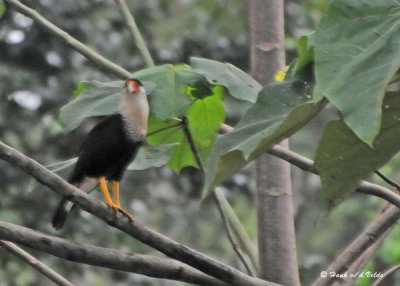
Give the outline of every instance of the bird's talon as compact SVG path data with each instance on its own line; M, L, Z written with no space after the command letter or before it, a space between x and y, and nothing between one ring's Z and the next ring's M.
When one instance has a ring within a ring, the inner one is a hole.
M112 205L109 207L111 207L117 217L119 217L119 213L120 214L124 215L131 223L133 220L133 216L127 211L116 205Z

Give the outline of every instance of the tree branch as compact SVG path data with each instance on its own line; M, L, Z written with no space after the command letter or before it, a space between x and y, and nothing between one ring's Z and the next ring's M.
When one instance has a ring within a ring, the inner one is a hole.
M60 258L75 262L87 264L117 270L136 273L156 278L169 279L186 282L198 285L216 285L220 286L228 284L222 282L184 264L168 258L146 255L126 253L110 249L89 245L75 243L67 240L16 225L0 221L0 239L11 241L37 250L45 252ZM73 285L70 283L65 285Z
M42 165L24 155L12 148L0 142L0 158L9 162L25 171L40 182L76 204L84 210L103 220L110 225L116 228L172 258L176 259L197 269L209 275L217 278L232 285L276 285L276 284L251 277L231 267L216 261L209 257L186 246L182 245L159 233L146 227L136 220L130 222L124 217L116 217L113 211L104 204L78 189L47 169Z
M382 283L387 277L400 269L400 264L398 264L385 271L385 272L382 277L378 278L371 286L378 286L382 284Z
M115 75L122 79L128 78L131 74L131 73L119 66L110 61L99 54L58 27L46 19L37 12L17 0L3 0L19 12L32 19L43 28L63 41L72 48L80 53L95 64L104 71Z
M49 267L28 253L13 243L12 242L0 240L0 245L6 250L12 254L18 257L26 263L30 265L38 271L54 282L61 286L75 286L71 282L67 280L59 274ZM0 235L1 238L1 233ZM0 231L1 232L1 228Z
M318 171L314 168L314 163L312 160L305 157L294 152L281 147L281 146L276 145L266 152L280 158L303 170L319 175ZM376 196L381 198L395 205L400 209L400 196L391 190L379 185L363 180L362 180L359 185L356 189L357 192Z
M338 257L325 271L329 273L333 272L338 274L345 273L358 258L381 237L400 219L400 211L396 206L391 206L380 216L368 226L364 232L360 234L356 240L344 251ZM318 278L313 284L313 286L319 286L332 285L336 278L329 276L325 278Z
M147 67L151 67L154 66L154 62L149 51L140 31L137 26L136 22L125 1L126 0L115 0L119 8L134 39L135 39L136 45L138 49L141 54L144 61Z

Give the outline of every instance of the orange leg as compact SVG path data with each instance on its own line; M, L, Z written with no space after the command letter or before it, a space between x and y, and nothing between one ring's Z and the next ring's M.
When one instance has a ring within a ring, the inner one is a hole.
M120 208L120 204L119 191L119 182L117 181L111 181L112 185L113 195L113 199L114 205L116 208Z
M124 215L129 219L127 220L133 221L133 218L131 214L125 210L120 207L119 188L119 182L117 181L112 180L111 182L113 193L114 202L112 208L118 212L122 213Z
M102 191L106 201L106 204L111 207L113 207L113 203L110 196L107 185L105 178L106 177L100 177L99 181L101 190Z

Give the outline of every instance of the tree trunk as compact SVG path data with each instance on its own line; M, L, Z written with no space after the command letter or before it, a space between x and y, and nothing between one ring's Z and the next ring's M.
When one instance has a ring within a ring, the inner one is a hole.
M285 285L300 285L299 280L296 251L292 195L290 173L290 165L279 159L265 154L256 160L257 182L257 205L258 227L258 242L261 277L267 280ZM251 72L254 78L264 85L272 81L275 73L285 68L284 31L284 7L282 0L250 0L251 57ZM288 141L286 140L279 145L288 149Z

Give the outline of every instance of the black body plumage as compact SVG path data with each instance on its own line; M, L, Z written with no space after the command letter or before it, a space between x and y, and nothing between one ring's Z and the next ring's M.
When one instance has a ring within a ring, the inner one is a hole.
M86 178L95 178L104 177L108 180L120 181L128 165L135 157L140 147L144 142L143 136L136 136L132 132L132 128L122 115L118 113L108 116L96 125L91 131L82 145L79 154L78 160L70 176L68 181L78 187L81 185ZM54 228L58 229L62 227L73 204L64 198L59 204L52 222Z
M79 153L79 157L75 167L69 179L70 183L80 182L86 177L97 178L103 176L108 180L120 181L126 168L128 163L134 158L139 148L144 142L131 137L127 130L126 124L121 114L114 114L107 117L93 128L84 142Z

